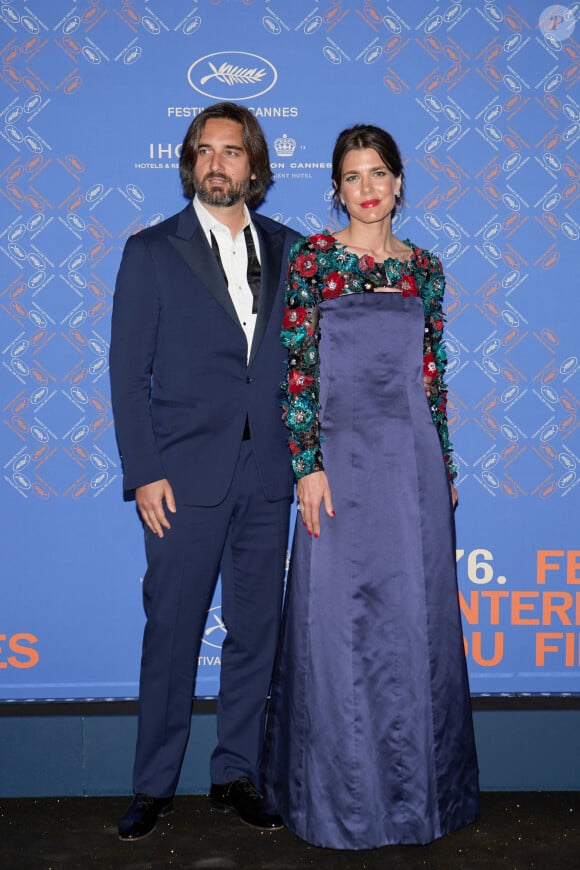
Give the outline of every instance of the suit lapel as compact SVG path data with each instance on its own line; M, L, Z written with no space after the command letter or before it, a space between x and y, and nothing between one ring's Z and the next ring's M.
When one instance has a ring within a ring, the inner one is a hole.
M252 218L259 238L261 259L260 301L250 354L249 364L252 363L268 323L278 288L281 272L284 234L281 229L273 233L268 232L261 226L258 215L253 215Z
M200 282L222 306L229 316L241 327L226 283L192 206L190 205L179 216L178 226L176 235L169 237L169 241L181 256Z
M227 285L191 204L180 213L176 235L169 235L169 241L189 267L203 287L214 297L238 326L242 328L236 313ZM250 355L249 364L252 362L266 330L280 281L284 240L283 228L270 232L261 224L259 215L253 213L252 217L258 236L260 249L261 271L260 300Z

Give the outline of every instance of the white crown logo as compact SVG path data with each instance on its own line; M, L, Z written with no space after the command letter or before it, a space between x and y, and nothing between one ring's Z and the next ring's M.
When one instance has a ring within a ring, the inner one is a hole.
M295 139L284 133L282 136L274 140L274 147L277 157L292 157L296 148L297 143Z

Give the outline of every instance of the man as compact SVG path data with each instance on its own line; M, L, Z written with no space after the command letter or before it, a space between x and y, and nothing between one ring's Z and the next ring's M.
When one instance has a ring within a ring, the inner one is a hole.
M267 146L260 126L249 110L229 102L207 107L190 125L181 150L180 172L185 194L191 201L183 211L127 240L115 290L110 360L113 407L126 493L133 493L144 525L147 565L143 588L146 623L141 664L139 722L133 782L134 800L118 825L121 840L136 840L152 832L158 818L170 813L189 733L196 663L206 616L220 569L222 578L222 613L227 632L222 651L221 682L217 708L218 742L211 759L211 803L217 810L235 812L247 823L267 830L282 826L281 818L267 814L257 784L266 705L278 632L292 485L286 433L281 417L279 384L284 370L279 336L283 315L283 287L289 248L297 234L280 224L247 210L261 202L272 180Z

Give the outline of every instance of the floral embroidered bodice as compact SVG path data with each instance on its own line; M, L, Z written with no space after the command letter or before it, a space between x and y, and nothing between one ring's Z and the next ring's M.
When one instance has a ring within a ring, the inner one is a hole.
M331 235L320 234L296 240L291 249L286 288L286 306L281 341L288 350L287 379L281 384L285 394L284 417L290 433L289 442L296 479L323 469L319 416L319 306L324 300L355 293L373 292L378 288L390 287L404 296L419 296L423 303L425 322L423 357L423 372L431 378L429 401L432 415L438 431L449 476L453 480L457 472L453 461L446 414L446 389L444 378L447 359L442 339L444 320L442 305L445 283L441 262L437 257L405 240L412 254L408 260L389 259L379 265L368 254L360 257L349 251Z

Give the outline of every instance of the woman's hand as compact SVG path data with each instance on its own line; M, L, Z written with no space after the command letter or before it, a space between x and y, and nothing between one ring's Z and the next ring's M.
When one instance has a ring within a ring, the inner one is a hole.
M305 526L310 534L314 534L314 538L320 536L320 507L323 502L327 514L333 518L335 514L328 479L325 472L319 470L299 479L297 485L297 494L298 508Z

